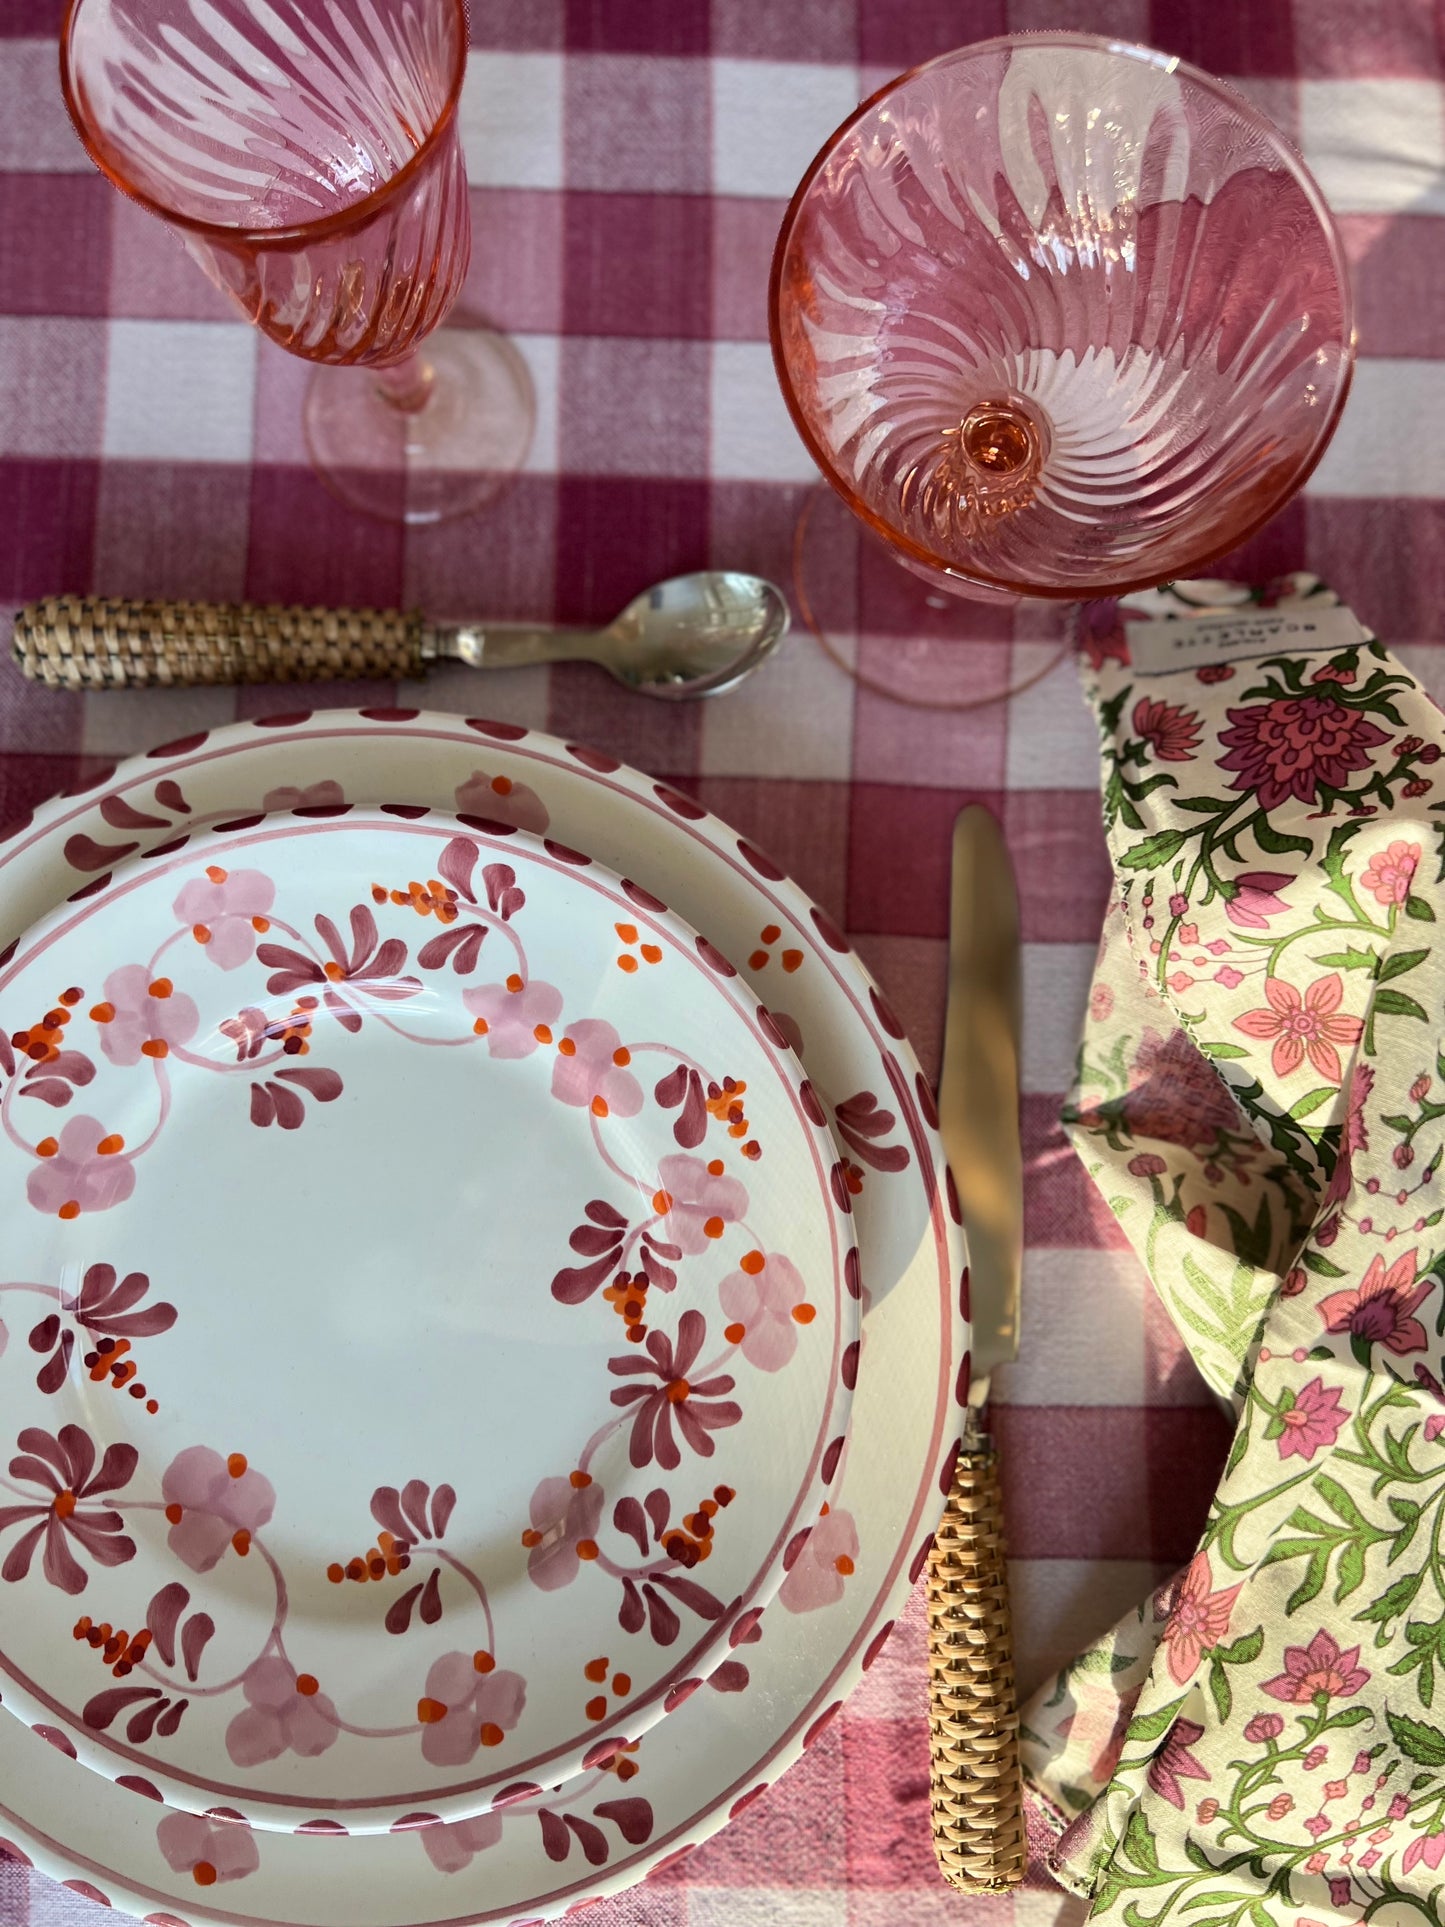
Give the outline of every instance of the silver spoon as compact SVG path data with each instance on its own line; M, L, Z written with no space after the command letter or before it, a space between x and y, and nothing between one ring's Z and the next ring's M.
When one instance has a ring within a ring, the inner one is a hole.
M25 675L54 687L102 689L359 678L414 679L438 661L457 661L482 670L572 660L596 662L630 690L668 700L682 700L732 689L770 656L788 631L789 611L781 592L767 580L734 571L707 571L665 580L634 598L613 622L597 631L506 622L433 622L392 611L111 600L95 597L56 597L21 608L14 622L14 654Z

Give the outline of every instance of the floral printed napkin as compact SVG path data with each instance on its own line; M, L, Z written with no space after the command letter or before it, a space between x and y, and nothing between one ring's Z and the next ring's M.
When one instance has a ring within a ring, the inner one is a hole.
M1159 597L1090 610L1084 634L1088 690L1101 722L1105 815L1118 886L1103 935L1068 1123L1077 1149L1146 1266L1211 1386L1235 1408L1238 1429L1206 1530L1191 1565L1049 1685L1025 1712L1026 1767L1058 1819L1057 1871L1109 1921L1227 1927L1445 1919L1445 1234L1445 1054L1445 947L1435 942L1445 840L1434 784L1445 718L1375 639L1331 651L1212 661L1153 675L1131 662L1131 620L1168 610ZM1309 577L1251 593L1253 605L1319 611L1335 599Z

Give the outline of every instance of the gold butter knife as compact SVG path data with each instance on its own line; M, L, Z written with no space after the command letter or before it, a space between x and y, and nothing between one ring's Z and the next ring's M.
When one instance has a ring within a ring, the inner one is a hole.
M993 1368L1017 1355L1022 1247L1022 1163L1018 1121L1020 1008L1018 907L1013 871L999 828L990 813L973 805L958 815L953 835L948 999L939 1098L941 1134L963 1213L969 1249L972 1328L970 1397L952 1489L928 1565L932 1827L936 1856L945 1880L965 1892L1000 1892L1020 1884L1025 1873L1026 1851L1018 1751L1018 1727L998 1457L980 1417Z

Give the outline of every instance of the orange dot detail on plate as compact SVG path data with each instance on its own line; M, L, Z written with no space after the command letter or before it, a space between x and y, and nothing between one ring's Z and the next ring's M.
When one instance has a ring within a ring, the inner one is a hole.
M345 974L341 965L334 960L329 960L324 966L324 973L328 980L335 982L343 980Z
M585 1712L588 1719L595 1722L600 1721L606 1717L607 1709L607 1701L605 1696L596 1696L586 1701Z
M613 1054L612 1062L619 1067L627 1067L631 1061L630 1051L625 1047L619 1047Z
M524 987L524 980L518 973L511 973L506 980L506 987L509 992L515 994L520 993Z
M66 1221L72 1221L80 1215L80 1206L77 1200L69 1200L62 1204L57 1213L58 1217Z
M502 1728L494 1722L488 1722L481 1725L479 1736L482 1746L493 1747L501 1744L505 1736Z
M237 1452L229 1455L227 1459L227 1470L230 1477L237 1480L244 1475L248 1468L248 1462L244 1454Z
M307 1697L314 1696L319 1690L319 1682L316 1677L306 1672L297 1676L295 1684L297 1693Z
M603 1656L591 1660L585 1664L583 1669L585 1678L594 1683L602 1683L606 1680L609 1664L609 1660Z
M725 1224L721 1217L714 1215L705 1220L703 1227L705 1235L710 1239L716 1240L724 1236Z
M216 884L224 883L227 879L227 871L222 867L215 865L209 865L206 870L206 874L209 880Z
M795 1321L801 1325L810 1324L814 1320L816 1313L815 1309L810 1303L804 1302L793 1307L791 1315Z
M238 1556L244 1557L248 1555L251 1543L251 1535L247 1529L241 1528L233 1534L231 1543Z
M254 916L251 920L253 929L260 934L267 934L271 928L269 919L259 916Z
M618 922L614 926L617 935L622 942L629 945L637 943L639 935L637 927L629 923Z
M835 1569L844 1577L851 1576L854 1570L854 1562L846 1555L839 1555L835 1562Z
M654 1211L660 1216L665 1216L673 1207L673 1200L670 1194L664 1190L660 1190L653 1194L652 1203Z
M174 987L170 979L162 977L155 980L148 986L148 993L151 997L163 1000L172 996Z
M595 1560L599 1555L599 1550L595 1541L589 1538L585 1538L578 1541L577 1548L578 1559L585 1561Z
M480 1036L484 1036L488 1034L489 1030L489 1025L486 1019L480 1017L475 1020L473 1027L474 1033Z
M747 1274L756 1276L764 1270L766 1262L765 1256L760 1250L754 1249L744 1255L740 1261L740 1268Z
M731 1344L739 1344L746 1335L746 1325L736 1322L725 1327L724 1335L726 1340Z
M111 1022L115 1015L114 1006L108 1002L101 1002L92 1008L89 1014L93 1021L103 1024Z
M763 943L771 945L777 941L781 935L781 927L774 923L770 923L762 928L760 932L760 939Z
M422 1697L417 1704L417 1718L422 1725L436 1724L446 1717L448 1710L446 1704L430 1697Z
M62 1520L68 1518L74 1513L77 1501L75 1493L68 1489L59 1492L52 1503L52 1508L56 1516Z
M583 1490L592 1484L591 1474L579 1469L570 1473L569 1482L574 1489Z
M192 1870L193 1878L196 1884L204 1887L215 1883L218 1878L216 1868L210 1863L203 1860L197 1862Z
M124 1137L118 1134L110 1134L99 1141L96 1148L98 1155L105 1156L115 1155L124 1149Z
M194 940L203 945L211 940L211 930L206 925L198 923L192 927L192 933Z
M642 944L641 953L645 961L651 965L659 964L662 959L663 953L660 947L654 944Z
M164 1515L168 1522L173 1525L179 1524L184 1515L182 1506L178 1503L172 1502L165 1507Z
M632 1684L630 1676L625 1673L617 1673L612 1679L612 1690L615 1695L624 1696L631 1692Z
M749 968L755 971L760 970L769 962L769 952L759 949L750 954L748 961Z
M511 779L503 775L499 775L491 779L490 786L493 792L501 796L508 796L512 791L514 786Z
M42 1158L50 1158L57 1154L59 1147L58 1140L52 1136L47 1136L36 1145L36 1154Z
M82 988L72 987L62 993L60 1001L63 1005L74 1006L82 1000L84 993Z
M691 1388L689 1383L685 1378L679 1377L668 1383L665 1389L666 1398L672 1403L681 1403L689 1396Z
M345 1571L341 1564L334 1562L327 1567L327 1576L329 1581L334 1584L339 1584L343 1582L345 1577Z
M532 1528L523 1529L521 1541L524 1547L531 1549L542 1543L542 1532Z
M474 1670L480 1674L487 1674L494 1670L496 1662L493 1655L485 1649L474 1651L472 1661Z
M564 1036L558 1043L557 1047L560 1054L570 1057L576 1054L576 1042L570 1038Z
M605 1099L599 1095L594 1095L591 1101L591 1111L594 1116L600 1119L606 1118L609 1114L609 1108Z
M804 952L794 949L783 950L781 960L784 971L790 974L796 971L802 964L804 960Z
M164 1039L155 1038L146 1040L141 1046L141 1054L153 1059L163 1059L168 1055L169 1045Z
M617 958L617 966L626 973L634 973L638 968L637 959L630 954L624 953Z
M723 1159L715 1158L708 1162L707 1169L711 1176L721 1176L725 1169Z
M534 1027L533 1034L537 1042L544 1045L552 1042L552 1032L549 1026L543 1024L539 1024Z

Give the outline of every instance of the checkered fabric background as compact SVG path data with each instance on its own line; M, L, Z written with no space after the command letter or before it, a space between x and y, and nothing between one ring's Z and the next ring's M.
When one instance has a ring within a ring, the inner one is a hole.
M1429 0L916 0L475 0L463 109L476 241L465 306L512 333L530 365L540 404L528 471L486 515L424 533L391 531L351 515L308 472L298 422L305 367L259 339L203 280L171 237L90 171L59 101L54 47L62 0L0 0L0 610L52 591L420 606L432 612L603 620L653 578L713 564L788 578L791 530L814 477L777 396L766 339L767 263L786 198L815 149L862 95L900 69L955 45L1011 30L1069 25L1150 42L1236 81L1297 141L1340 217L1358 281L1363 356L1341 432L1310 485L1234 564L1247 577L1305 565L1323 573L1429 682L1445 675L1445 26ZM686 711L629 697L584 669L437 677L403 699L505 717L596 742L687 789L774 852L848 930L934 1068L943 1006L948 828L962 802L979 799L1003 817L1021 882L1027 1005L1024 1075L1028 1194L1025 1357L1000 1383L1020 1670L1028 1688L1190 1554L1226 1444L1224 1424L1058 1129L1107 887L1092 731L1068 663L1009 705L943 715L902 707L856 686L803 633L744 691ZM592 1915L620 1927L910 1927L963 1918L1054 1924L1081 1913L1037 1872L1016 1899L965 1902L936 1880L929 1849L923 1623L918 1603L823 1742L762 1803L671 1874ZM151 742L296 702L264 690L74 697L37 691L0 665L0 821ZM828 598L876 670L897 650L946 650L978 688L1023 677L1054 649L1058 615L951 609L919 640L892 563L864 558ZM0 1921L9 1927L79 1927L93 1903L3 1862ZM375 687L332 686L318 702L376 701Z

